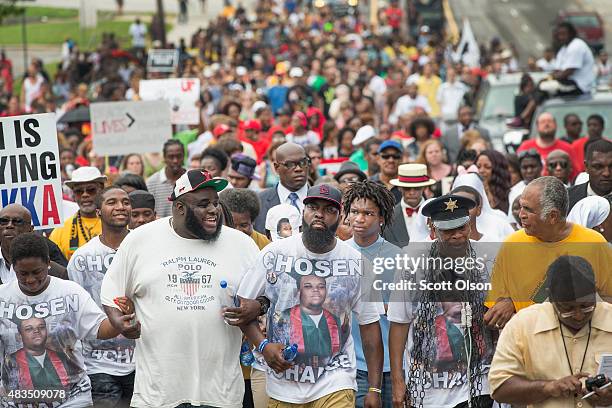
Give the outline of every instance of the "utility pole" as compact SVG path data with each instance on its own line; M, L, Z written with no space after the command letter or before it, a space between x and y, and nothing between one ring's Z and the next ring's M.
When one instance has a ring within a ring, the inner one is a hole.
M161 36L160 40L162 44L162 48L166 48L167 43L166 39L165 16L164 15L163 0L156 0L157 4L157 21L160 36Z
M21 21L22 29L22 42L23 52L24 66L24 70L27 74L28 70L28 47L27 43L26 16L26 9L24 8L23 7L21 15L22 19Z

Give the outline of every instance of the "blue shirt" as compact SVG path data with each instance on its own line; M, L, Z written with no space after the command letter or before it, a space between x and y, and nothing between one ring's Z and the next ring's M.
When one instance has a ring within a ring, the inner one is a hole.
M365 247L361 247L351 238L345 242L357 250L371 262L375 263L374 258L395 258L395 255L401 251L401 249L380 236L372 245ZM367 367L363 350L362 341L360 335L359 325L357 319L353 316L351 329L354 343L358 370L367 371ZM389 330L390 324L385 315L381 315L381 318L379 322L381 329L384 352L384 357L383 372L390 372L389 352L388 347ZM385 270L381 276L384 282L393 282L395 270ZM383 299L386 306L389 300L389 293L383 293Z

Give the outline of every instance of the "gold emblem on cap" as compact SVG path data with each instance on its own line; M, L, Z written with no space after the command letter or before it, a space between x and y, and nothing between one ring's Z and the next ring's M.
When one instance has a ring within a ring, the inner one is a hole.
M443 204L446 204L446 206L445 210L450 210L451 212L455 212L453 211L458 208L457 201L458 200L452 200L450 197L449 200Z

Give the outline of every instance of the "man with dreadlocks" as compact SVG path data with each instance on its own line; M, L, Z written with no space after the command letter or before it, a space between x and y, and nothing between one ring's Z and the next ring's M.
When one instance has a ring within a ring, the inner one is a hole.
M392 282L394 277L395 269L382 269L383 260L388 259L395 259L396 254L400 252L400 248L385 240L381 235L384 228L391 224L395 202L393 194L385 186L369 180L351 183L344 194L343 201L344 218L348 219L353 231L353 237L345 242L356 249L376 267L384 270L375 270L376 273L381 272L378 277L384 282ZM357 380L358 390L356 396L356 407L363 407L365 396L368 392L368 373L357 320L353 319L352 326L357 362ZM381 315L380 322L384 348L383 378L381 387L383 407L391 407L391 384L389 355L387 347L389 334L389 322L385 315ZM386 291L382 293L386 311L390 293Z
M493 345L491 334L483 323L487 268L482 257L477 257L475 243L469 240L470 233L469 212L476 204L469 198L457 195L445 195L429 202L422 209L423 215L431 218L437 239L420 252L414 244L409 253L412 261L422 259L420 265L397 274L396 283L409 282L415 285L403 291L393 291L387 317L391 322L389 342L394 407L403 407L404 402L413 407L476 408L491 407L493 402L490 397L486 376L493 353ZM406 349L406 376L402 371L404 348ZM464 287L468 283L481 285L475 290L469 290Z

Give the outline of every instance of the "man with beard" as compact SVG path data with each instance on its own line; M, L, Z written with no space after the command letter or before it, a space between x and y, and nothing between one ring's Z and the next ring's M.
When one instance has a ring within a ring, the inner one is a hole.
M68 266L69 279L81 285L89 294L101 309L100 292L103 278L115 255L117 249L129 232L127 228L130 221L131 202L127 193L119 187L111 186L103 190L98 196L97 201L98 213L102 223L102 233L77 250L73 255ZM94 405L102 407L129 407L134 385L134 341L120 336L110 340L93 340L83 341L83 352L88 375L91 381Z
M493 402L489 396L486 374L494 351L491 333L487 331L483 322L485 293L481 290L468 290L462 285L467 282L484 284L488 278L483 254L477 255L477 248L469 239L471 232L469 211L477 205L472 199L458 195L450 194L431 200L422 209L422 215L431 218L436 237L432 244L425 244L420 248L412 244L409 254L413 260L421 258L426 261L413 270L409 268L398 272L395 282L402 283L408 281L415 284L415 289L397 290L392 293L387 315L391 324L389 336L389 348L393 394L393 406L403 406L406 401L410 407L452 407L456 408L473 407L478 408L491 407ZM440 286L423 286L423 284Z
M379 320L383 304L365 297L366 284L359 252L334 236L340 222L341 192L325 183L309 189L304 202L305 207L302 225L303 233L273 242L260 252L255 264L241 283L238 296L252 299L265 293L271 304L268 313L267 339L254 321L241 327L268 365L267 388L271 406L280 407L294 407L296 403L304 407L336 408L355 407L356 361L351 326L352 313L357 314L368 372L369 387L364 407L380 407L383 352ZM298 353L293 366L283 358L282 350L288 344L296 344Z
M115 303L116 298L126 296L133 301L137 320L142 324L143 332L137 343L135 386L131 405L139 407L184 406L241 407L244 389L238 357L242 338L240 329L225 324L220 299L227 295L227 289L222 289L221 282L225 280L228 288L237 288L249 264L255 260L258 250L253 241L240 231L223 226L218 193L228 185L227 180L212 177L207 171L189 170L178 179L170 198L172 202L172 216L153 221L134 230L122 242L103 280L101 292L101 301L113 325L122 314ZM259 303L242 301L241 306L255 305L255 311L249 321L256 317L260 309Z

